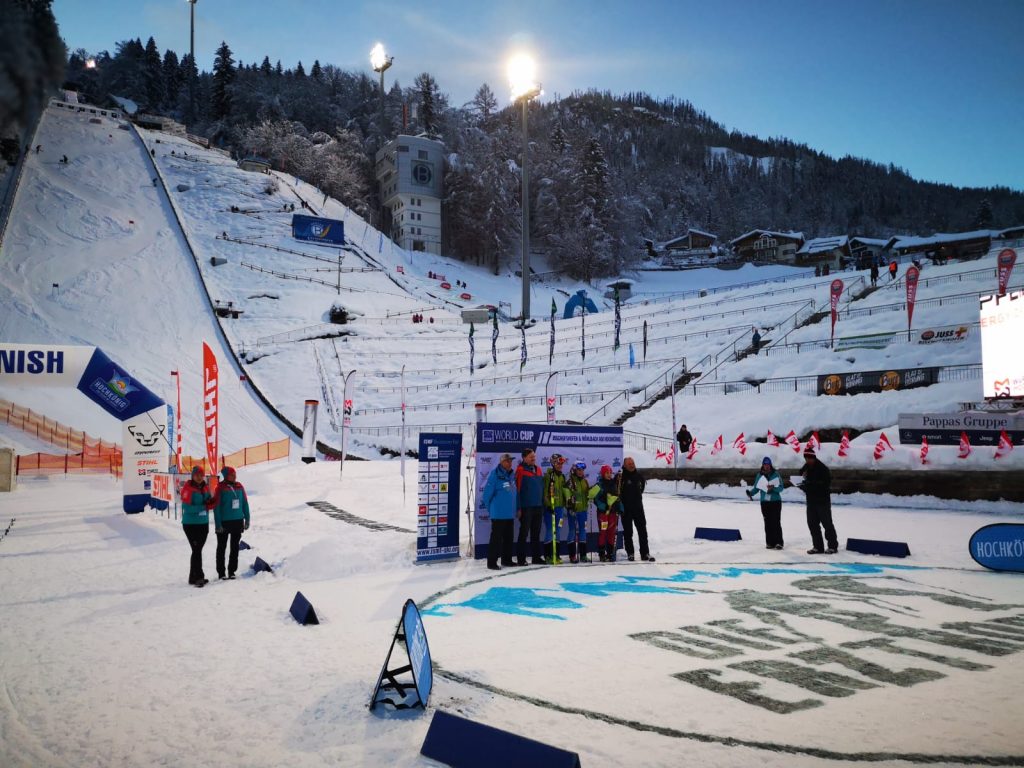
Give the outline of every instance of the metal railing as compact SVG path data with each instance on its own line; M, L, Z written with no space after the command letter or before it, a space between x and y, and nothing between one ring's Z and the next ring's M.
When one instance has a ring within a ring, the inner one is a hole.
M757 394L786 393L800 393L817 394L819 374L792 377L772 378L759 381L740 380L719 382L700 382L689 385L683 390L679 390L680 394L699 396L704 395L724 395L740 393ZM943 383L979 379L982 375L982 364L965 364L939 367L936 383Z
M664 371L642 389L624 390L617 396L583 419L583 423L587 424L598 415L606 416L610 406L614 403L621 405L628 405L631 394L642 394L643 398L642 403L646 403L648 399L660 393L676 379L688 371L685 356Z
M835 343L851 349L850 343L862 338L869 339L880 348L895 343L911 343L914 331L901 330L903 331L884 332L862 336L837 337ZM765 349L767 357L782 354L799 354L803 351L822 349L831 349L834 345L830 339L818 339L770 346ZM976 328L980 326L980 322L972 322L953 325L932 327L931 330L938 331L955 329L963 327ZM927 330L923 328L917 331Z

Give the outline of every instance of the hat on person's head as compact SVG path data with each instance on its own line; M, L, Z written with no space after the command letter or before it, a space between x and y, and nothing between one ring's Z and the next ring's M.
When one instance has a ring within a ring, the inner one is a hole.
M521 454L522 458L526 458L526 457L531 454L535 451L531 448L526 448L522 449Z
M557 462L564 462L565 458L561 454L557 453L553 453L550 458L551 463L553 464Z
M762 461L762 465L766 464L770 465L774 465L771 458L767 456L765 456Z
M816 454L813 448L808 447L804 452L804 457L816 457Z
M192 467L190 475L191 474L193 475L198 472L205 475L205 473L202 467L197 465Z
M600 473L602 475L606 473L612 473L613 471L612 467L606 464L601 466Z
M573 466L574 469L579 469L586 470L587 466L586 462L582 460L578 460Z
M509 453L504 453L499 457L499 462L508 460L509 461L513 461L514 457Z
M236 475L236 471L233 467L229 466L222 467L222 469L220 474L224 480L227 480L229 476L233 476Z

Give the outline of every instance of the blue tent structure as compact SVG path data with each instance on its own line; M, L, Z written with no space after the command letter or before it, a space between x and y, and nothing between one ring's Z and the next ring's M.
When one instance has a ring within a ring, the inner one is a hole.
M577 308L581 306L585 308L587 313L598 313L598 308L593 301L587 297L585 290L579 290L566 304L564 310L563 319L569 319L573 317Z

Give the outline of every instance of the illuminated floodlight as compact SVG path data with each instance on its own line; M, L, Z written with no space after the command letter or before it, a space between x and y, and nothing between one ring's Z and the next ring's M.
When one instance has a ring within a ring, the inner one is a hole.
M370 53L370 60L372 69L377 72L382 73L392 65L393 57L387 56L383 44L378 42L373 48Z
M511 90L512 100L517 102L520 98L533 99L541 93L540 85L536 80L536 64L532 56L526 53L517 53L509 60L507 66L507 72Z

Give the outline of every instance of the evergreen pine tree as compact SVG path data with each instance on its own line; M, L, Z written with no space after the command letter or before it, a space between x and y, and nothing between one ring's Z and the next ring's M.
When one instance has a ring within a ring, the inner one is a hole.
M305 79L306 75L303 65L301 61L299 61L294 72L295 78Z
M319 60L315 60L310 72L310 77L317 82L321 82L323 78L323 72Z
M425 72L415 78L414 85L419 105L419 121L423 132L431 136L436 135L437 128L438 104L438 97L439 89L436 81L429 73Z
M263 61L260 66L260 71L263 76L268 77L272 74L273 71L272 66L269 60L269 56L265 56Z
M213 79L211 99L211 116L213 120L225 120L231 115L231 85L235 78L236 74L233 64L232 53L227 43L222 41L221 46L217 49L213 69Z
M158 48L152 35L147 42L144 54L144 74L146 97L146 109L152 111L158 111L164 102L166 94L162 63Z
M168 49L165 53L162 62L162 73L165 92L165 104L172 107L176 105L181 87L182 82L181 78L180 63L176 53L172 50Z

